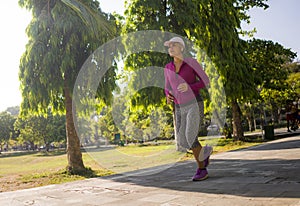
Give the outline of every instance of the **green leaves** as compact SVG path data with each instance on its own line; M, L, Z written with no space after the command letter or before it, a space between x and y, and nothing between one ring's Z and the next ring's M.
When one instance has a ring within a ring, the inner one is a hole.
M282 87L282 82L287 78L288 72L286 68L284 68L284 64L291 63L296 56L296 54L285 48L281 45L267 40L255 39L248 41L248 47L247 52L251 65L253 69L255 80L256 85L260 85L262 87L269 88Z
M107 25L106 20L102 15L100 15L99 7L99 3L95 1L88 3L85 4L77 0L61 0L63 3L69 7L80 17L82 22L92 31L92 35L101 38L101 34L103 30L107 33L111 35L114 35L109 26ZM98 11L98 12L95 11L99 10Z
M49 146L53 142L65 142L65 137L66 133L65 128L65 120L64 116L58 115L54 115L48 110L45 116L40 116L30 115L25 118L21 118L19 117L16 121L15 125L15 129L21 133L18 138L21 143L25 142L29 142L33 143L37 145L45 145Z
M40 1L30 0L19 1L21 6L28 8L33 11L33 18L26 31L29 38L29 41L26 47L26 51L23 55L20 61L20 76L22 94L23 98L22 109L23 114L30 112L46 112L49 106L56 111L62 111L64 107L64 87L68 86L71 93L78 73L89 55L98 47L103 43L110 39L115 32L113 25L114 19L108 20L108 15L101 12L98 2L90 0L86 1L67 0L57 1L52 1L44 0ZM115 87L108 87L106 94L111 93ZM108 80L115 82L114 78Z
M8 146L8 141L9 141L12 136L13 138L14 130L14 126L15 118L9 113L5 111L0 113L0 150L4 149L2 147L3 143L6 143Z

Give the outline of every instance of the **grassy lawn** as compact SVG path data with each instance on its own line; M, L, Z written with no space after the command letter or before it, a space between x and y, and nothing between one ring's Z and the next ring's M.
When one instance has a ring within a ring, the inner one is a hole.
M53 151L51 152L26 152L6 153L0 155L0 192L9 191L52 184L56 184L84 179L88 177L66 174L65 169L67 165L67 158L64 151ZM161 143L137 145L130 145L123 147L92 149L87 149L83 154L83 160L86 167L91 168L94 172L94 176L96 177L136 170L165 164L169 164L193 158L190 152L186 153L176 152L174 144L163 142ZM208 144L214 146L214 153L222 152L226 151L239 149L259 144L259 141L249 143L245 142L232 142L232 140L220 139L214 139L210 140L201 140L202 145Z

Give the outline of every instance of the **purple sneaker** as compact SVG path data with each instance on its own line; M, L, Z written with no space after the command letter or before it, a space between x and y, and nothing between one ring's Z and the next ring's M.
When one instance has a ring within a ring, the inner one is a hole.
M208 173L206 168L201 169L199 168L198 168L196 174L194 175L192 180L195 181L200 181L204 180L208 178Z

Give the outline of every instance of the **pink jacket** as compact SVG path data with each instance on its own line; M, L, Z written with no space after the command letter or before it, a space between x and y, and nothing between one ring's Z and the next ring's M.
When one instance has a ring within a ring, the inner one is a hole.
M194 99L199 95L199 90L206 87L209 83L209 79L199 63L195 59L191 58L185 58L177 75L176 69L173 61L169 63L165 66L164 72L165 78L165 91L166 97L169 93L174 96L174 104L184 104L188 103ZM188 91L184 92L179 92L177 88L179 84L186 82L189 86Z

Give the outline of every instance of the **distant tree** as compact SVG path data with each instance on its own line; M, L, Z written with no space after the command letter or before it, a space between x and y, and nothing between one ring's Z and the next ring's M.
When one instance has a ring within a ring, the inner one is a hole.
M42 143L42 141L38 132L39 129L41 128L37 126L37 125L39 121L39 117L35 116L31 117L27 117L26 119L22 119L18 118L15 123L14 125L15 131L16 129L19 133L19 135L17 139L19 144L22 145L30 145L26 148L28 149L35 150L35 146L37 145L41 145Z
M47 114L49 108L58 113L66 113L67 153L68 163L67 170L72 173L80 173L86 170L83 163L78 135L75 129L74 120L75 115L72 106L72 98L74 83L83 64L93 51L103 43L107 41L114 35L115 24L113 18L105 14L100 10L98 1L88 0L84 1L74 0L49 1L49 0L34 1L30 0L19 0L19 5L32 11L32 20L26 30L29 40L26 46L26 50L21 59L19 76L21 83L21 88L23 99L21 106L21 115L30 114L34 112L40 114ZM114 88L115 80L112 78L102 84L104 87L99 88L99 91L106 91L106 93L98 93L99 98L108 102L107 98L113 95L105 95L111 93Z
M286 82L288 86L288 91L289 91L287 95L287 99L291 100L295 100L300 99L300 72L295 72L297 73L293 73L289 74L288 78L287 78Z
M290 72L288 73L295 73L300 72L300 61L298 60L295 61L291 63L286 64L283 66L287 68L286 69Z
M286 80L287 88L284 94L286 98L285 99L289 101L298 101L299 104L300 98L300 63L298 59L297 61L290 63L284 65L289 72L288 78Z
M279 81L284 81L287 77L289 73L288 69L286 65L291 64L296 56L296 54L289 49L284 48L283 46L270 40L253 39L248 42L248 46L247 53L254 73L255 81L256 86L260 86L262 88L277 88L282 86L282 82Z
M33 115L27 115L26 118L19 117L15 123L15 130L19 130L19 135L18 139L21 144L27 142L31 145L31 149L34 149L36 145L39 146L45 146L46 151L49 151L51 143L60 143L65 142L65 133L66 135L65 126L65 116L57 115L53 116L50 112L47 116L39 115L41 116Z
M8 107L5 111L9 112L12 116L18 116L20 111L20 107L19 106L15 106L13 107Z
M109 141L113 141L114 139L114 134L118 133L120 132L115 123L114 120L112 112L112 107L106 107L103 112L103 116L99 119L97 123L99 131L99 135L103 137Z
M286 81L290 72L288 65L292 66L294 58L296 57L296 53L293 52L289 49L284 48L283 46L278 43L275 43L269 40L251 39L253 40L248 41L248 45L247 54L253 71L254 77L255 86L257 90L256 96L257 96L256 100L262 101L265 105L265 106L269 107L272 113L273 119L275 122L279 122L279 115L283 106L284 106L287 99L290 94L288 94L290 90L289 86ZM254 100L251 102L255 104Z
M5 145L6 147L4 148L8 149L9 143L10 138L14 135L14 123L16 120L10 113L6 112L1 112L0 115L0 151L3 151L3 146Z
M287 87L287 94L284 95L290 99L288 100L295 100L298 98L300 98L300 77L299 79L300 73L300 63L299 61L295 61L295 62L284 64L284 66L288 71L289 72L288 77L286 81Z

